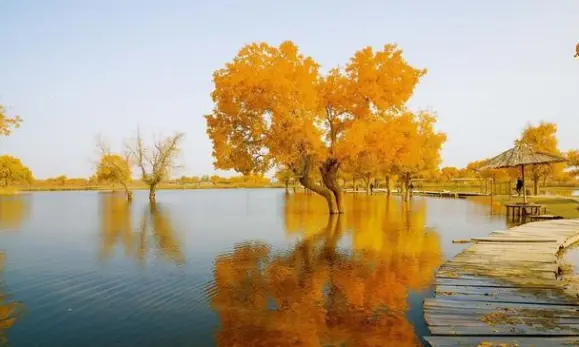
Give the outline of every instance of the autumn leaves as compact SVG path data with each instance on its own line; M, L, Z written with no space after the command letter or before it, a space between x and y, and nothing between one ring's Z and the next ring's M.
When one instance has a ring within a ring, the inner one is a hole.
M423 171L438 167L440 160L440 149L447 137L434 129L436 118L427 112L412 113L406 106L417 84L426 71L412 67L402 58L402 51L393 45L385 45L382 50L375 51L367 47L355 53L344 67L335 68L324 74L320 72L320 66L310 57L304 56L293 43L288 41L276 47L263 43L246 45L231 62L213 74L215 87L212 96L215 106L213 112L207 116L207 132L212 141L216 168L234 170L243 174L265 172L273 166L290 170L305 187L325 197L331 214L344 212L341 188L337 179L340 171L360 171L374 175L400 175L407 186L411 177ZM317 175L321 176L320 182L312 178Z
M13 129L19 128L19 127L23 119L19 116L9 117L7 116L5 108L0 104L0 136L6 136L10 135Z

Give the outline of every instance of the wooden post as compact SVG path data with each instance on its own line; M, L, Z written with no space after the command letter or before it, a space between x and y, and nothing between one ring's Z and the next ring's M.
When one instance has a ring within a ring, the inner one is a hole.
M523 203L526 204L527 202L526 191L525 180L525 176L524 165L521 165L522 178L523 186Z

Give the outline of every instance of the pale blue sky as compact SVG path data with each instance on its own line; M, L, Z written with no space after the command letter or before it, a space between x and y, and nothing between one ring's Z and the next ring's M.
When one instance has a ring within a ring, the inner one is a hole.
M494 155L510 146L527 122L552 121L558 124L561 150L579 147L579 60L572 59L579 37L579 0L537 1L305 1L189 1L101 0L97 1L59 0L0 0L0 104L7 106L9 113L21 115L25 120L24 126L8 138L0 139L0 153L16 154L40 178L64 173L71 177L91 175L95 164L94 137L101 132L117 149L139 124L144 134L186 132L182 174L195 175L213 172L210 143L206 135L203 115L211 111L212 72L233 58L243 44L261 40L275 45L285 40L293 40L305 54L313 56L325 69L345 63L355 50L368 46L380 47L386 43L399 43L411 65L429 68L429 73L417 87L411 107L437 110L440 128L449 135L443 152L445 165L463 166L469 161Z

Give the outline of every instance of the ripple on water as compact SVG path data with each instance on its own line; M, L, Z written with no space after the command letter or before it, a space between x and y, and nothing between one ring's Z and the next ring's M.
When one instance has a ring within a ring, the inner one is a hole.
M38 345L65 347L130 346L227 346L257 344L275 346L284 341L321 341L329 343L380 345L380 341L396 341L400 347L414 345L425 332L421 327L420 300L411 298L412 293L427 294L434 270L442 260L444 250L453 238L469 237L474 224L482 234L497 228L489 226L487 205L472 209L467 201L419 199L406 203L380 196L347 196L348 212L341 216L328 216L325 203L313 195L296 194L288 197L278 190L248 191L161 192L159 208L153 209L136 194L132 206L110 194L47 194L31 200L33 213L18 213L13 221L23 228L0 241L10 255L6 271L6 292L26 305L28 314L10 329L10 342L14 347ZM451 214L466 217L455 219L447 218ZM427 223L438 230L426 228Z

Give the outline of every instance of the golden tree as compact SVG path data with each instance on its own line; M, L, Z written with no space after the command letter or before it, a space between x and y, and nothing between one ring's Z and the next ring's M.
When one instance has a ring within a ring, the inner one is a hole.
M459 171L456 167L444 167L440 170L441 172L441 176L442 180L446 181L450 181L459 177L460 172Z
M212 95L215 106L212 114L207 116L208 134L213 143L214 165L220 169L233 169L241 173L264 172L273 165L286 167L292 170L302 185L325 198L330 213L339 213L344 211L341 188L338 183L338 171L342 162L351 155L352 151L341 151L350 136L360 136L357 131L349 131L352 127L359 128L361 123L370 123L400 113L411 96L418 81L425 71L410 66L402 56L402 51L394 45L385 45L382 50L375 51L368 47L356 52L345 67L332 69L325 75L320 73L318 64L310 57L302 55L292 42L286 41L276 48L265 43L247 45L240 50L235 58L223 68L214 73L215 88ZM316 172L320 174L322 185L311 177Z
M569 152L568 150L566 157L568 161L567 163L568 167L572 170L570 172L575 178L579 177L579 150L570 150Z
M558 141L556 136L557 130L557 125L553 123L541 122L537 126L529 125L524 129L520 139L515 141L515 143L522 142L532 146L534 150L555 154L561 154L558 148ZM533 181L534 195L538 195L538 184L542 178L544 186L547 178L551 175L558 175L563 169L565 164L545 164L543 165L534 165L529 168L530 174Z
M435 130L436 117L428 112L422 111L415 115L410 113L404 114L397 122L397 128L403 129L399 142L399 148L392 164L401 181L403 190L406 192L405 197L408 197L410 183L413 177L433 171L437 170L440 164L441 160L440 152L446 139L446 135Z
M11 185L14 183L31 183L33 179L32 173L29 168L23 165L20 159L8 155L0 156L0 188L6 187Z
M13 129L19 128L22 120L21 116L9 117L6 114L6 110L4 106L0 105L0 136L6 136L10 135Z
M100 138L97 141L97 146L100 152L100 158L97 164L96 172L95 174L97 181L102 182L112 183L114 188L114 184L120 184L124 189L128 200L132 201L132 193L128 185L132 179L131 175L132 173L132 169L130 161L130 152L126 151L123 156L112 153L108 145L105 141Z
M128 160L119 155L113 154L104 154L100 160L97 167L96 176L99 182L105 182L122 185L125 191L128 200L132 200L132 193L130 190L128 185L131 180L131 169Z

